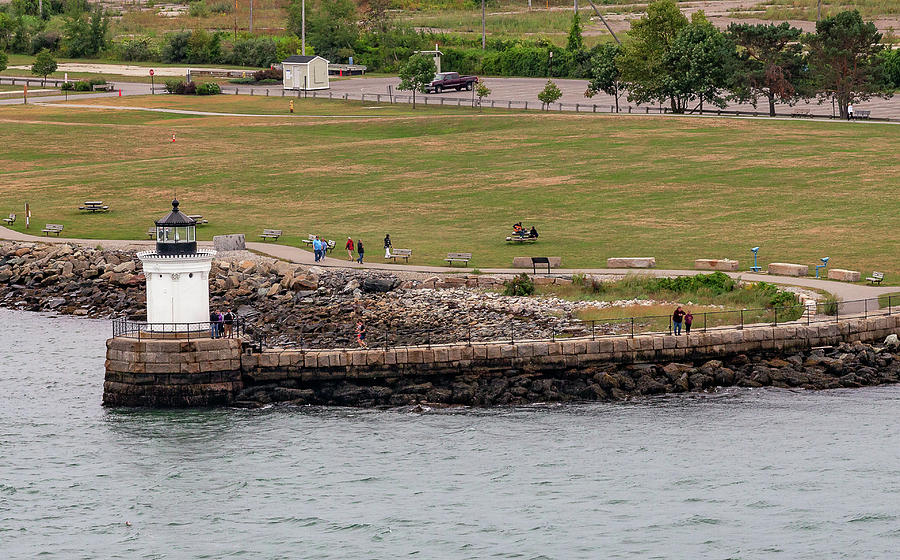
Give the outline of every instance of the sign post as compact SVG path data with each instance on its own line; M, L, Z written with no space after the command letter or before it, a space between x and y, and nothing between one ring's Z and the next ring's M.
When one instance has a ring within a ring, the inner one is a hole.
M154 88L154 78L153 78L155 73L153 69L149 69L149 74L151 78L151 95L155 95Z
M28 202L27 203L26 201L25 206L26 230L27 229L29 229L30 225L30 221L31 215L30 206Z

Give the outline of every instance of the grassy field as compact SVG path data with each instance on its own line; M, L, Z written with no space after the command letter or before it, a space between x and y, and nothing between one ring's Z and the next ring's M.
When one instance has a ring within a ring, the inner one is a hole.
M750 17L768 19L777 21L792 20L800 20L815 21L817 14L817 0L768 0L758 5L750 12L736 11L734 15L738 17ZM900 3L895 0L855 0L851 2L842 0L822 0L821 5L821 12L823 17L832 16L844 10L858 10L864 19L869 20L880 17L900 15Z
M473 251L472 267L507 266L517 255L560 255L567 267L602 267L611 256L656 256L659 267L690 268L695 258L738 258L746 268L752 247L759 245L761 263L780 261L812 264L829 255L832 267L887 271L889 283L900 273L900 254L896 250L900 225L900 203L894 195L900 183L900 127L880 124L483 112L452 108L389 106L308 99L295 101L298 114L353 115L352 119L329 118L211 117L146 112L30 106L0 107L0 214L22 210L25 200L33 205L33 232L47 223L62 223L71 237L142 239L153 220L164 214L176 189L185 212L206 215L211 224L198 229L202 240L217 234L244 232L252 240L266 227L286 231L280 242L296 245L311 232L342 242L348 235L365 240L375 261L383 234L390 233L396 247L413 248L413 263L441 264L446 252ZM159 96L79 101L83 104L121 104L269 114L287 112L287 99L234 96L197 98ZM504 243L513 222L520 221L541 231L540 242L528 248ZM90 199L102 199L114 209L109 214L81 215L76 206Z

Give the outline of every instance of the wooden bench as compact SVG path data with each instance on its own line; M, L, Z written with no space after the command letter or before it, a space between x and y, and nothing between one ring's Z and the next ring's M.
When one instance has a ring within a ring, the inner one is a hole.
M871 284L879 284L883 281L884 277L884 273L882 272L873 271L872 276L865 279Z
M3 218L3 220L7 225L11 225L15 223L16 219L16 214L14 213L10 213L8 218Z
M546 257L531 257L531 260L533 269L533 273L536 274L536 264L547 265L547 273L549 274L551 270L551 265L550 258Z
M58 238L59 235L64 228L64 226L60 224L46 224L44 229L41 230L43 231L47 237L50 233L55 233Z
M84 211L89 211L93 213L98 212L105 212L109 211L109 206L104 205L102 201L86 201L83 206L79 206L79 210Z
M206 219L204 219L202 215L188 215L188 218L193 219L196 223L196 225L202 225L207 224L210 222Z
M452 266L453 262L462 262L467 265L469 261L472 257L472 253L448 253L444 260Z
M314 234L310 234L309 233L308 238L302 240L302 242L308 245L312 245L316 237Z
M104 84L97 84L93 85L92 90L95 91L105 91L110 92L115 90L115 86L111 83Z
M869 110L855 110L853 114L853 119L869 119L870 117L871 111Z
M333 240L328 240L329 241L325 242L323 240L325 253L332 252L336 246L336 242Z
M386 259L391 258L395 263L397 258L401 258L405 259L405 262L408 263L408 259L412 256L412 249L393 249L393 247L390 251L390 255L385 257Z
M260 237L264 239L268 239L277 240L282 234L282 230L268 229L264 229Z
M157 234L156 231L156 227L151 227L147 229L147 234L150 239L155 238Z
M798 117L803 118L812 118L812 113L811 115L810 109L806 108L805 109L795 108L791 115L792 118Z

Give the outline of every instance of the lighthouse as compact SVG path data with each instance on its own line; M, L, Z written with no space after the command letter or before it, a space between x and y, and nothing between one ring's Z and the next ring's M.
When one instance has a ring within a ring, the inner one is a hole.
M207 330L209 315L209 273L216 250L198 250L196 239L196 221L179 211L179 202L176 198L172 203L172 211L156 222L156 247L154 251L141 252L137 254L142 263L146 282L147 320L149 329L155 331L174 332Z

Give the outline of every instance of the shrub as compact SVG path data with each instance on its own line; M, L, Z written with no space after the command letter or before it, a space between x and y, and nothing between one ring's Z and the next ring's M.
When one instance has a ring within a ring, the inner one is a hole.
M210 12L218 14L228 14L234 11L234 3L227 0L221 0L207 3L207 6Z
M155 41L150 36L139 36L132 38L127 38L114 46L114 51L116 55L120 60L129 61L147 61L158 60L160 56L159 48Z
M195 1L189 4L189 15L192 17L196 17L200 18L209 16L210 11L206 4L203 0Z
M37 34L31 39L31 54L37 53L44 49L51 51L57 51L59 47L61 38L60 33L53 31L44 31Z
M255 81L260 82L264 80L276 80L277 82L281 82L283 78L283 73L281 69L270 68L254 72L253 77Z
M252 78L237 78L229 80L230 83L235 84L244 84L242 85L250 84L254 84L255 82L256 81Z
M177 94L183 92L184 84L184 80L174 79L170 79L165 81L165 89L167 93L173 94Z
M839 311L839 305L840 301L833 295L828 295L820 306L821 311L825 314L831 316L837 315Z
M216 83L212 82L204 83L196 87L196 95L213 95L220 94L221 90L220 86Z
M534 284L530 277L527 274L523 273L510 280L505 283L505 287L504 294L510 296L526 296L534 294Z
M267 37L248 37L241 38L234 42L232 51L227 61L232 64L243 66L268 67L272 64L280 61L278 54L278 47L274 39Z

